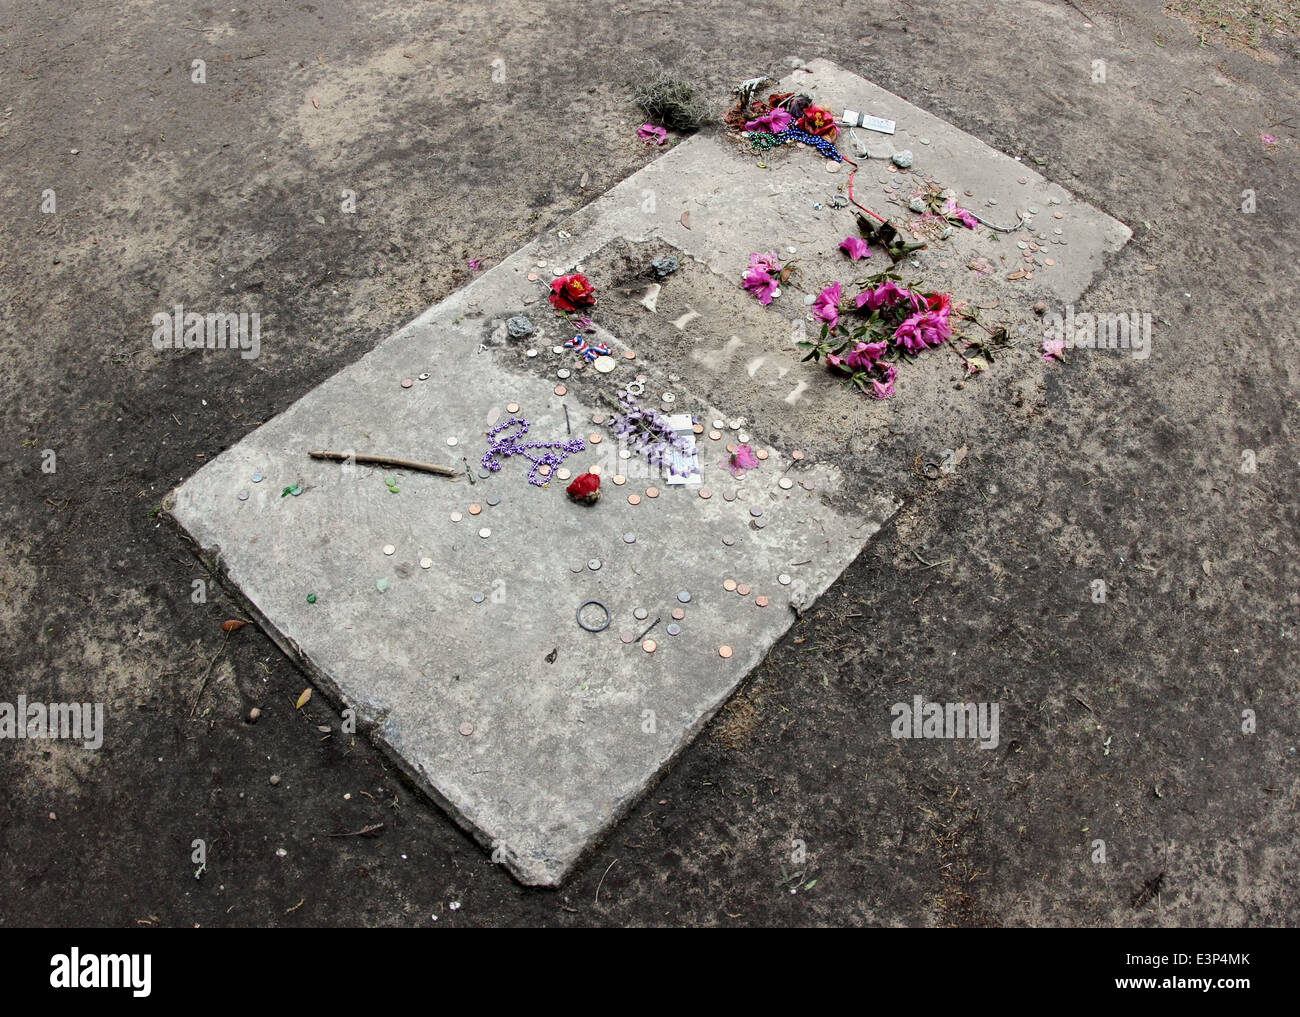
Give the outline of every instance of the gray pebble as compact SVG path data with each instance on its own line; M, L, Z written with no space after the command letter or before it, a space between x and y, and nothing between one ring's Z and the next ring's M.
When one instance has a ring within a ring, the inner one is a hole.
M651 268L655 276L661 279L666 277L677 271L679 267L678 260L673 256L669 255L655 259L651 264Z
M920 214L926 211L926 205L924 200L919 197L914 197L909 202L909 208L912 212Z
M519 339L527 337L533 333L534 327L530 319L523 315L510 317L507 321L507 330L510 337L514 339Z
M912 168L913 162L913 154L911 150L903 150L892 155L891 160L897 167L904 169Z

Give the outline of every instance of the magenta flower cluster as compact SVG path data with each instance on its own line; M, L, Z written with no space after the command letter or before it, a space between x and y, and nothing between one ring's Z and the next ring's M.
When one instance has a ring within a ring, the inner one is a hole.
M749 256L749 265L741 285L751 293L765 306L770 304L779 286L779 274L781 270L776 252L762 254L754 253Z
M913 355L944 344L953 335L950 295L940 293L924 293L899 286L894 280L877 276L875 285L868 284L852 299L852 307L848 307L841 284L836 282L823 289L813 301L812 315L824 323L822 341L802 344L811 349L809 359L825 357L827 366L879 400L893 395L897 371L894 361L901 355ZM841 316L854 310L866 315L866 321L854 329L844 324Z

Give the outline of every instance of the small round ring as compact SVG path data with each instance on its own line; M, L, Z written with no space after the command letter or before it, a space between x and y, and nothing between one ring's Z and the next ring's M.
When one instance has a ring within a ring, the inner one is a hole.
M643 394L645 389L645 383L638 381L631 381L625 386L625 390L629 396L639 396Z
M937 480L941 474L940 466L932 462L927 462L921 468L921 473L923 477L930 480Z
M595 600L589 600L581 605L577 610L575 617L579 626L586 631L596 633L601 632L608 628L611 622L611 618L609 610L603 603ZM605 614L604 623L598 627L591 627L584 622L581 616L584 609L589 606L598 606Z

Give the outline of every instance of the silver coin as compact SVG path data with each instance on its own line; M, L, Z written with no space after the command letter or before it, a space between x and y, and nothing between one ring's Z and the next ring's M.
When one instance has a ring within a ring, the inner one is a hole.
M778 582L782 585L790 585L792 581L791 576L785 573L783 573L778 576Z
M246 490L240 490L237 495L237 498L242 501L248 500L249 496L249 492Z
M636 539L636 533L628 532L623 535L623 541L627 544L631 544L635 543Z
M689 603L691 600L691 595L689 591L685 590L682 590L677 593L677 600L681 603Z
M494 496L486 499L487 505L493 507L499 505L500 501L499 497Z
M681 633L681 627L675 623L670 623L666 629L669 635L675 636Z
M633 611L634 617L638 620L645 620L648 616L648 610L644 608L638 608Z
M571 376L571 372L567 369L561 369L557 370L556 374L558 378L563 379L567 379Z
M476 593L472 595L472 599L474 603L479 604L483 603L485 599L484 595L480 593Z
M593 558L588 561L587 566L591 571L599 571L602 565L601 560L597 558Z

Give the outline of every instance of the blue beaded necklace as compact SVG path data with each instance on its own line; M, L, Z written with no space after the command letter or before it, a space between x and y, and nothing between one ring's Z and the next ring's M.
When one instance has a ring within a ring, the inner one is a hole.
M825 157L837 162L843 162L843 157L830 140L809 133L794 127L790 127L786 130L768 135L771 145L779 145L788 142L802 142L816 149Z

